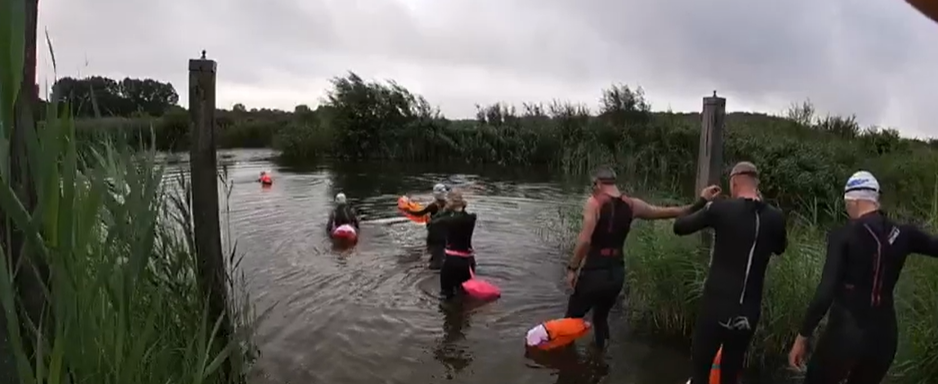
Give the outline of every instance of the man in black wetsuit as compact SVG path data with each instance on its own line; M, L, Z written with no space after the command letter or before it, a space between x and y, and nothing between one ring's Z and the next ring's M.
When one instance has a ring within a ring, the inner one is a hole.
M914 253L938 258L938 239L913 225L894 223L881 211L878 203L880 191L879 183L870 172L860 171L851 176L845 187L845 205L850 219L847 224L829 233L826 259L820 282L789 355L789 363L793 368L801 369L810 337L826 313L830 311L827 325L807 366L804 384L835 384L846 380L846 384L876 384L882 381L894 360L897 346L897 328L893 292L907 256Z
M349 224L353 226L357 229L359 228L359 220L351 208L347 203L347 199L345 193L338 193L335 197L335 201L336 205L334 209L330 214L327 226L327 231L331 232L332 231L339 226Z
M616 173L611 169L603 168L596 171L593 176L593 195L588 198L583 211L583 222L573 256L568 265L567 283L574 290L570 297L565 318L583 318L591 309L596 348L603 351L609 336L608 315L625 283L625 270L622 252L624 244L634 219L660 220L674 218L691 210L692 206L676 207L658 207L636 198L628 197L621 193L616 185ZM701 206L706 203L704 199L712 199L718 192L718 187L708 187L702 193Z
M772 254L779 255L785 251L787 244L786 219L781 211L764 203L758 195L758 170L751 162L740 162L730 172L730 186L731 198L713 201L695 212L677 219L672 227L676 235L688 235L710 227L714 232L709 271L703 290L700 309L693 334L692 349L693 371L690 384L708 384L712 362L722 346L721 373L721 384L735 384L741 371L745 356L760 318L765 272Z
M440 230L445 232L445 256L440 273L441 296L445 299L452 299L460 288L462 283L471 278L470 269L474 272L476 265L472 241L476 220L476 215L465 211L466 204L460 192L453 191L448 194L448 203L446 207L447 215L442 215L435 219L435 225L439 226Z
M430 215L426 224L427 232L427 240L426 238L427 249L430 254L429 268L433 270L440 270L444 261L445 255L444 251L446 242L446 235L444 230L434 223L442 215L446 214L445 209L448 189L444 184L438 183L433 188L433 193L434 201L429 204L419 211L408 211L409 215L420 216Z

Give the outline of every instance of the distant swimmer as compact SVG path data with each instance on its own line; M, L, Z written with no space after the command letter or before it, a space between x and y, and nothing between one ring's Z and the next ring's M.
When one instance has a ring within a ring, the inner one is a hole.
M876 384L882 382L895 358L898 334L893 292L907 257L914 253L938 258L938 238L925 232L915 225L893 222L881 209L879 204L880 186L876 178L869 172L861 171L851 175L844 188L845 207L850 219L847 224L830 232L827 241L827 253L821 279L789 355L789 364L799 370L804 364L809 341L822 318L828 313L828 323L812 354L804 380L804 384Z
M429 215L429 219L426 224L427 230L427 237L426 242L428 251L430 255L429 269L437 270L441 269L445 256L446 234L439 226L435 225L435 220L446 213L444 209L446 207L448 188L443 184L439 183L433 186L433 193L434 201L419 211L412 211L408 210L407 213L414 216L422 216Z
M470 279L476 267L476 262L472 242L477 216L466 211L467 204L459 191L453 191L448 194L448 202L445 208L447 214L441 215L434 219L434 223L443 233L445 241L444 246L445 257L441 267L440 276L440 286L442 299L452 299L459 290L462 284Z
M257 182L261 183L263 185L271 185L272 183L272 178L269 172L267 171L263 171L259 173L261 174L257 180Z
M763 202L758 193L759 180L757 166L748 162L741 162L732 168L729 177L731 198L713 201L674 221L673 230L676 235L688 235L707 228L713 229L714 233L709 271L704 285L700 308L693 333L692 350L693 370L690 384L708 384L714 358L722 348L720 381L724 384L735 384L742 370L745 355L760 319L765 273L772 254L781 255L787 246L786 218L780 210Z
M338 193L335 197L335 206L330 215L327 225L327 229L330 233L337 228L343 225L351 225L357 230L359 227L359 220L353 210L348 203L346 195L343 193Z
M566 312L565 318L584 318L591 309L596 347L603 351L609 336L608 314L616 302L625 282L625 272L623 248L634 219L656 220L673 218L689 212L696 207L701 207L719 191L712 188L704 189L701 200L694 206L672 207L659 207L633 197L628 197L616 187L616 173L611 168L601 168L594 173L592 179L593 193L587 200L583 210L583 220L574 254L567 267L567 283L573 289Z

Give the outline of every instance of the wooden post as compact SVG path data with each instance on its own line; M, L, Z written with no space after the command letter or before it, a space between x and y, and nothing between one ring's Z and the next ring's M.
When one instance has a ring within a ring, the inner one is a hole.
M712 96L703 98L703 107L701 117L701 132L699 145L698 162L695 189L695 195L705 187L711 185L720 185L720 181L723 171L723 133L724 129L726 98L718 97L715 90ZM707 231L702 234L703 249L709 251L712 238L712 231Z
M702 121L696 181L695 188L697 192L708 185L719 184L723 169L723 137L726 99L716 95L715 90L713 96L703 98Z
M220 318L224 316L218 337L219 343L215 346L224 346L229 340L231 333L231 318L227 315L228 297L226 276L227 272L221 246L221 238L219 218L219 201L215 125L216 89L216 61L205 59L204 54L201 59L189 59L189 102L191 149L190 155L193 220L199 279L199 283L204 297L208 298L209 321L211 325ZM221 373L226 376L232 374L230 364L226 364Z

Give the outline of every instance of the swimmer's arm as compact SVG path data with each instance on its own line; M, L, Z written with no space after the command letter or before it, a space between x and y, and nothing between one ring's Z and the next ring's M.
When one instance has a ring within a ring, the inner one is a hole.
M598 204L594 198L590 197L584 205L582 228L579 234L572 258L568 266L568 270L574 270L578 268L585 257L590 244L592 235L598 220Z
M649 220L672 219L693 212L706 204L706 201L702 199L698 200L695 204L676 207L663 207L650 204L640 199L635 198L631 198L632 206L636 218Z
M431 203L425 207L421 210L415 211L404 209L409 214L415 216L424 216L430 214L434 214L438 211L438 207L435 203Z
M787 218L783 213L781 216L781 231L776 248L773 252L776 255L781 255L786 251L788 243L787 232Z
M809 305L799 333L800 336L810 338L820 322L827 313L834 299L835 292L838 285L842 279L842 267L844 263L844 246L843 237L839 235L840 231L836 230L828 234L827 245L828 243L826 260L823 269L821 279L817 287L813 298Z
M929 234L914 226L909 225L903 230L909 232L909 243L911 252L933 257L938 257L938 238Z
M713 226L714 218L714 213L712 204L703 199L699 199L690 209L691 213L678 217L673 224L673 232L677 235L682 236L691 234L699 231L705 228Z
M326 228L328 232L331 228L332 230L335 219L335 213L333 210L329 215L329 219L328 219Z

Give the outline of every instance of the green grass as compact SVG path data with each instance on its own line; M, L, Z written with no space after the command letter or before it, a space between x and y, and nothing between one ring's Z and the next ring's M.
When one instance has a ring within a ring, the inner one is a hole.
M156 159L152 144L136 151L125 144L105 140L80 151L74 121L68 117L68 109L51 104L41 129L13 119L22 65L24 1L7 0L0 3L0 24L14 28L0 28L0 46L11 50L0 52L0 182L0 208L4 229L21 234L25 245L14 250L9 242L0 251L0 304L5 344L0 357L5 381L26 384L95 383L107 384L240 383L256 352L251 342L255 317L239 274L233 245L228 264L228 283L233 295L227 307L234 334L227 340L216 339L224 318L210 317L195 277L198 263L192 248L191 211L186 187L174 188L163 184L164 169ZM25 175L10 163L11 138L15 129L26 135L14 145L22 145L29 168ZM19 173L33 181L36 200L27 206L12 175ZM28 288L25 281L34 281L36 285ZM10 232L0 234L9 240Z
M699 236L676 237L672 232L672 221L640 222L634 226L626 245L627 279L629 320L641 330L671 336L681 336L689 342L708 265L708 254L702 250ZM748 356L749 364L764 367L777 367L787 364L787 354L818 283L825 255L825 230L816 223L794 213L789 233L789 247L786 253L772 261L767 272L761 321ZM896 294L900 336L899 353L890 373L893 383L934 383L938 374L938 302L938 261L914 254L907 263ZM572 205L562 211L565 224L564 248L571 248L579 225L579 211ZM930 230L935 231L934 225L928 224Z

